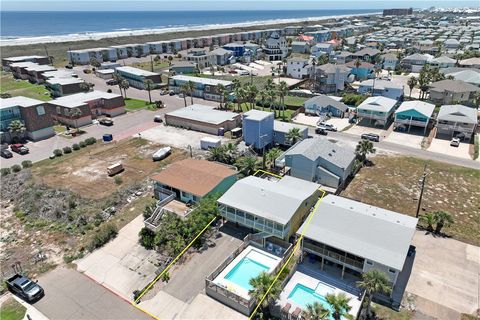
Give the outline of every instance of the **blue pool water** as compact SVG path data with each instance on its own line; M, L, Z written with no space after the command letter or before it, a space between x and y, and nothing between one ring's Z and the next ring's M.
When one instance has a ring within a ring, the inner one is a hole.
M299 305L304 309L308 304L312 304L315 302L321 303L328 310L332 311L331 307L326 300L324 296L318 294L312 289L305 286L301 284L297 283L294 288L289 294L288 299ZM331 315L328 319L334 319Z
M224 278L234 283L247 290L251 290L252 288L249 283L250 279L254 278L259 275L263 271L268 271L269 269L268 267L245 256L235 267L231 269L229 273Z

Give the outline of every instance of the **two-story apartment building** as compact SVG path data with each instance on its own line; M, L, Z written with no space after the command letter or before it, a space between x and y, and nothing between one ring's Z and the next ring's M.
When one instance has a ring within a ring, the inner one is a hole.
M475 108L457 104L458 105L442 105L436 119L437 136L445 136L451 138L463 133L465 140L470 141L478 125L477 112Z
M309 78L313 75L314 67L310 62L308 58L295 57L287 60L287 76L297 79L304 79Z
M399 60L398 59L396 55L397 54L390 53L388 53L382 56L382 65L383 69L388 70L394 71L395 70Z
M412 127L419 127L424 129L424 135L432 118L435 107L435 105L425 102L417 100L411 101L404 101L395 112L395 127L399 127L404 126L409 133Z
M252 175L238 181L224 194L218 199L218 203L221 216L227 220L252 229L282 239L287 240L294 235L308 215L311 209L317 201L320 194L319 185L315 183L288 176L275 180L263 179Z
M303 252L319 262L318 269L324 271L327 265L336 267L341 270L340 277L344 277L345 273L356 276L360 279L362 274L372 269L376 269L386 274L394 290L399 274L403 271L411 242L415 232L418 219L395 212L330 194L326 195L313 213L307 229L305 224L299 229L305 232L301 247Z
M53 97L59 97L68 95L78 93L83 91L81 84L86 83L83 79L71 77L53 77L45 80L45 84L46 88L50 91Z
M41 65L51 64L50 59L50 58L46 56L32 55L30 56L22 56L10 57L2 58L2 68L6 71L10 71L10 68L9 68L12 63L17 63L28 62L35 63Z
M318 58L319 56L324 55L324 54L329 55L332 53L333 49L333 44L329 43L319 43L311 47L311 51L310 49L311 55L312 55Z
M232 82L230 81L207 78L196 77L183 75L176 75L171 77L170 77L168 81L169 89L173 91L178 94L181 90L182 85L191 82L193 83L195 88L192 93L194 97L198 97L202 98L206 100L221 101L222 97L218 90L218 86L222 85L227 92L231 92L232 88Z
M55 135L53 128L53 121L51 116L52 108L50 103L22 96L0 99L0 133L2 142L11 142L13 137L9 130L9 126L12 121L17 120L21 121L25 127L25 133L28 138L34 141L45 139Z
M218 66L223 66L229 64L232 59L234 55L235 54L231 51L222 48L218 48L209 52L208 55L209 64L211 65Z
M438 104L454 104L463 103L468 104L468 103L472 104L474 99L473 98L476 92L480 91L480 88L474 85L465 82L460 80L445 79L434 83L430 84L429 98L433 103Z
M351 71L349 67L345 65L337 65L329 63L315 67L315 72L314 76L315 82L315 86L318 91L322 93L331 93L341 91L345 89L345 85L348 81L348 77Z
M76 50L67 50L67 58L69 62L73 65L85 65L90 64L91 60L94 59L99 62L110 61L114 61L118 59L117 53L117 49L113 47L108 48L95 48Z
M145 82L147 79L153 81L153 86L149 89L153 89L160 85L162 81L159 73L152 72L141 69L128 66L118 67L115 70L116 73L129 82L130 86L139 89L146 89Z
M447 56L439 56L441 57L434 58L429 61L430 66L434 67L435 68L450 68L455 67L456 63L456 60L451 58Z
M325 138L320 137L310 139L306 139L299 142L284 153L284 163L286 167L290 168L289 175L301 179L314 182L336 190L342 187L347 179L352 174L355 157L355 151L351 148L332 142Z
M362 120L365 119L377 126L385 126L388 122L394 113L397 100L380 96L370 97L363 101L357 108L357 117Z

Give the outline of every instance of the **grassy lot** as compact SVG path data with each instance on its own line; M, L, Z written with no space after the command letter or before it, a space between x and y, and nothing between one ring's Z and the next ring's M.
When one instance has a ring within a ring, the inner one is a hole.
M164 59L157 61L153 61L153 72L158 72L163 71L167 68L169 67L169 61L165 59ZM139 68L147 71L152 71L151 64L151 62L143 62L139 63L136 63L132 64L132 68L133 67Z
M293 106L302 107L305 101L309 99L309 98L293 96L285 96L285 103L286 105Z
M44 101L48 101L51 100L50 94L48 90L42 85L32 84L26 80L20 80L14 79L12 75L8 73L2 71L0 81L0 93L8 93L14 96L23 96Z
M285 121L291 121L292 116L295 111L296 110L285 109L284 114L285 117ZM246 103L242 103L241 106L242 112L246 112L250 110L250 104ZM283 112L281 111L276 110L275 113L275 119L280 120L282 119L282 116ZM256 105L255 109L260 110L273 112L274 111L266 107L264 108L258 105ZM238 111L238 105L235 103L231 105L231 110Z
M424 163L428 165L427 169L428 173L420 214L442 210L451 213L454 217L455 223L450 227L444 230L447 234L459 240L475 245L480 245L480 224L480 189L478 188L480 179L480 170L470 169L432 161L426 161L411 157L377 156L373 158L374 166L363 168L343 192L342 195L366 203L387 209L414 216L416 211L419 188L418 182L423 172Z
M83 197L93 199L101 199L113 193L118 187L113 178L107 176L106 166L121 161L126 170L118 175L122 179L121 188L141 182L146 177L159 170L165 164L179 160L185 157L185 152L178 150L173 150L172 154L165 160L160 162L152 162L151 155L161 147L142 139L132 139L106 145L99 143L57 158L44 160L36 164L32 171L34 178L51 187L61 186L74 192Z
M3 320L20 320L24 318L27 309L14 299L15 298L10 297L1 305L0 310L0 319Z
M125 109L128 111L134 111L142 109L150 108L154 108L155 106L155 104L149 104L149 102L147 101L136 99L127 98L126 100L125 98Z
M403 309L398 312L387 307L377 304L373 303L372 308L374 310L376 317L376 319L381 320L408 320L412 319L413 315L413 313L409 311Z

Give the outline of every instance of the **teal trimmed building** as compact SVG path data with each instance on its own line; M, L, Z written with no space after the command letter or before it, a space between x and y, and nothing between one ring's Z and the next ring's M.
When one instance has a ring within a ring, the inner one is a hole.
M219 163L205 160L190 159L186 159L174 163L165 168L159 173L153 176L155 198L159 200L163 200L174 193L176 199L184 203L194 203L199 201L204 197L211 195L225 193L237 180L237 172L234 167Z
M425 134L433 114L435 107L435 105L421 101L414 100L416 101L407 101L403 102L395 112L395 117L394 124L395 129L403 128L406 131L410 132L412 126L417 127L423 128L424 135Z

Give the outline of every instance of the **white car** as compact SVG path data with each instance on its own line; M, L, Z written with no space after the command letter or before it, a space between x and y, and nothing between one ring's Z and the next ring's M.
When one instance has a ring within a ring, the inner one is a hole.
M451 143L450 141L450 146L457 147L459 147L460 143L460 139L458 138L452 138Z
M325 130L330 131L337 131L337 129L334 125L323 122L322 122L318 124L319 127L323 127Z

